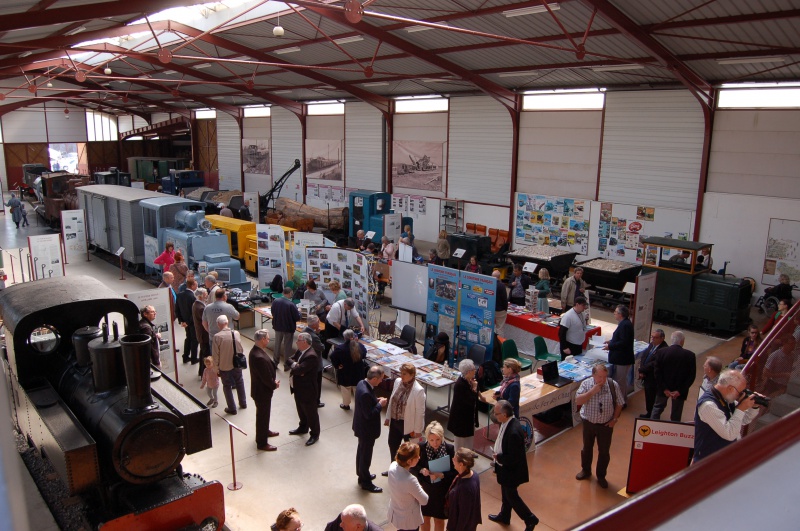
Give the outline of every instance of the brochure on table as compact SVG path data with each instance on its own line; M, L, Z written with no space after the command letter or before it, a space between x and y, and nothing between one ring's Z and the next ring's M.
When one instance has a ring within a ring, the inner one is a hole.
M496 281L493 277L469 273L435 265L428 265L429 278L426 323L426 349L439 332L446 332L451 339L452 350L450 358L450 365L456 359L461 359L465 357L470 346L476 343L486 346L487 356L491 356L493 341Z
M175 341L171 305L171 293L169 289L157 288L125 294L125 297L134 302L139 309L145 306L153 306L156 311L156 318L154 322L157 332L161 334L160 342L159 355L161 362L161 370L166 373L175 371L174 356L174 349Z
M366 326L368 318L369 301L369 275L370 269L366 256L356 251L338 248L322 247L306 247L306 259L308 270L308 280L314 280L320 288L326 289L328 284L333 280L338 281L345 294L355 300L357 309Z
M61 212L61 224L67 264L70 260L75 261L81 260L85 256L88 260L88 248L84 209L79 210L65 210Z
M524 245L549 245L583 255L589 254L589 219L591 204L588 200L531 194L517 193L514 242Z
M274 225L256 224L257 239L258 259L258 275L259 289L268 288L270 284L276 275L281 275L284 283L287 281L287 271L285 245L285 237L283 228L278 225Z
M64 257L62 253L61 238L61 234L47 234L49 235L28 236L28 242L30 257L30 265L33 272L33 279L35 280L65 276L64 261Z

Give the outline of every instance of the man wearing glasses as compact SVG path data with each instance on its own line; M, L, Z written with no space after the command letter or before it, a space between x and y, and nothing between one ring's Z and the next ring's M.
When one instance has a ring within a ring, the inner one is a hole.
M745 397L746 379L739 370L726 370L721 373L715 386L708 391L699 399L695 416L695 439L694 462L701 460L729 445L740 438L742 426L749 424L758 416L759 411L755 404L755 393Z

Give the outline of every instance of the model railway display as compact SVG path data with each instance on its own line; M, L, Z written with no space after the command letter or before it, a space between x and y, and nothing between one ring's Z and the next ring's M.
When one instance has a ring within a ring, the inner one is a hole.
M641 238L645 247L643 273L653 272L657 274L655 302L655 319L664 322L675 322L701 329L740 332L750 323L749 313L753 287L749 280L729 277L712 273L697 260L701 252L710 252L713 245L660 237Z
M149 364L149 336L137 333L138 310L136 305L90 277L78 276L14 285L0 292L0 309L6 330L6 373L9 377L12 420L21 434L51 463L71 496L79 496L86 501L90 528L115 531L124 529L157 530L207 526L219 529L225 521L223 485L183 472L181 464L183 457L212 447L209 410L189 393ZM109 322L112 315L119 319L126 333L120 337L117 322Z
M551 284L560 285L561 281L569 274L570 267L578 253L564 250L548 245L531 245L529 246L521 246L508 253L507 257L512 260L515 264L523 264L527 262L531 262L537 264L537 266L547 268L551 278Z
M628 282L634 283L642 268L641 265L622 261L604 258L596 258L578 264L583 268L583 280L587 282L594 293L591 298L593 302L601 302L607 306L619 303L628 303L629 297L623 291Z

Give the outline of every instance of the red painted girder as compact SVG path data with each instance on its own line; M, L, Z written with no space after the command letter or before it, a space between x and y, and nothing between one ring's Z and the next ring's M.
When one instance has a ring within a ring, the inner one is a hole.
M703 79L675 56L674 54L607 0L579 0L590 8L596 8L600 15L625 35L650 53L661 63L665 66L706 106L710 105L709 96L711 86Z
M36 13L36 16L32 16L28 13L18 13L0 16L0 31L7 31L84 21L134 14L142 14L159 12L170 8L177 7L196 5L198 0L115 0L113 1L59 8L47 9Z
M362 21L356 24L350 23L341 11L334 10L324 6L317 5L313 3L298 1L296 3L315 13L330 19L339 24L354 28L360 32L382 41L394 47L410 54L420 59L472 83L484 92L501 103L513 113L518 110L518 98L514 92L481 77L467 69L431 53L394 35Z

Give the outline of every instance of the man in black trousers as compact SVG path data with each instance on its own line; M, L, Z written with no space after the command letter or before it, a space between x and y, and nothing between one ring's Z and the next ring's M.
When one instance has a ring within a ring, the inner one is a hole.
M318 385L317 404L318 407L324 407L325 404L321 401L321 389L324 367L324 362L322 356L324 350L324 346L320 338L320 322L318 317L314 315L310 315L307 319L307 326L303 331L311 336L312 348L318 357L317 380Z
M378 493L383 492L381 488L373 484L374 475L370 473L370 468L375 440L381 435L381 411L387 402L386 398L379 398L375 396L374 388L378 386L383 378L383 370L377 366L373 366L368 370L366 378L357 384L355 395L355 405L353 423L353 431L358 440L358 445L356 459L356 469L360 487L369 492Z
M526 435L518 420L513 415L513 407L509 401L501 400L494 405L494 413L501 426L493 449L494 455L495 471L498 483L501 487L502 500L500 513L488 515L489 520L504 525L510 525L511 512L512 508L526 524L525 531L532 531L539 521L535 514L531 511L519 495L518 490L519 485L527 483L529 479L525 442Z
M276 378L277 364L266 352L270 338L267 329L256 330L254 337L254 345L249 354L249 366L251 377L251 394L256 406L256 442L258 450L267 451L276 451L277 447L269 444L269 437L277 437L280 433L271 431L269 427L271 412L271 404L274 391L280 387L280 381Z
M639 378L642 382L645 394L646 413L639 415L642 418L650 418L655 400L656 396L655 363L655 355L658 350L668 347L665 341L665 332L661 329L656 329L651 334L651 342L643 355L639 370Z
M197 281L193 278L189 278L186 283L187 289L177 294L175 308L175 313L180 325L185 331L185 337L182 361L185 363L190 362L193 364L199 363L198 354L198 344L192 311L192 308L196 298L194 291L197 289Z
M290 390L294 395L299 421L298 428L289 432L292 436L310 433L310 438L305 442L306 446L311 446L319 440L320 432L320 424L317 404L318 400L317 379L318 357L312 347L310 334L304 332L299 335L297 341L298 351L290 358Z
M634 329L632 323L629 319L629 309L623 305L619 305L615 308L614 317L619 322L610 340L605 342L604 350L608 350L608 362L613 365L613 378L619 386L623 399L623 409L627 406L628 384L628 379L631 369L635 362L634 347Z

